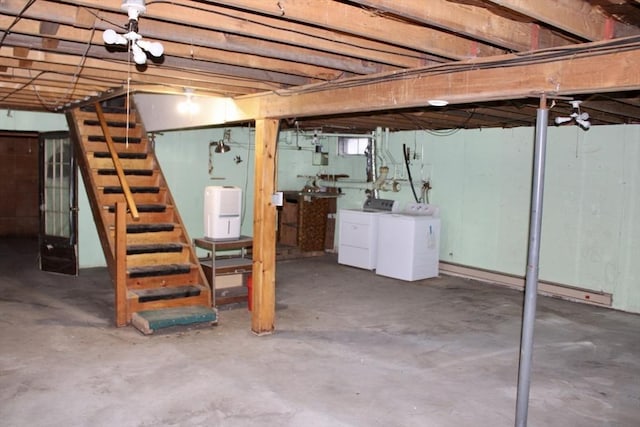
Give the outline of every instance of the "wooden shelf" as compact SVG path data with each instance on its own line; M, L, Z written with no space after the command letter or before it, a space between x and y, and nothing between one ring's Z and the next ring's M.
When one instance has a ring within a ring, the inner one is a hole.
M215 268L216 276L227 274L233 274L250 273L252 270L252 258L233 257L231 258L219 258L215 260ZM213 268L213 260L210 258L200 259L201 265L209 268Z

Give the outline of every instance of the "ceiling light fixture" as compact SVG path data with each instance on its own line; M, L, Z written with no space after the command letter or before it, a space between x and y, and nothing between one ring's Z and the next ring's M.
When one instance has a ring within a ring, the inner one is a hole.
M448 105L448 101L439 99L433 99L427 101L430 106L439 107L443 107Z
M572 113L567 117L555 117L555 124L558 125L573 121L580 127L585 130L587 130L590 128L591 124L589 120L589 114L586 112L581 112L580 105L582 101L578 100L570 101L572 108Z
M228 143L230 140L231 129L225 129L223 139L219 140L214 151L217 153L224 153L230 151L230 147L229 147Z
M184 89L186 100L179 102L177 107L179 113L184 114L194 114L198 113L200 108L199 104L193 101L193 89L189 88Z
M145 51L155 57L159 57L163 55L164 51L163 45L158 42L150 42L142 40L142 36L138 33L138 16L146 11L145 0L122 0L121 9L127 11L129 19L127 26L127 32L123 35L118 34L112 29L105 30L103 34L103 39L106 45L130 45L133 58L135 63L141 65L146 63L147 59L147 55Z

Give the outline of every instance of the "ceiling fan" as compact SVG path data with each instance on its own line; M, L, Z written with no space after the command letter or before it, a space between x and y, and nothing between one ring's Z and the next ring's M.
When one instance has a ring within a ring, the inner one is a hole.
M130 45L133 56L134 62L140 65L145 64L147 60L147 55L145 51L155 57L160 57L165 52L162 44L158 42L150 42L142 39L142 36L138 32L138 16L146 11L145 0L122 0L121 9L127 11L129 19L127 26L127 32L122 35L111 29L104 30L103 39L106 44L126 45Z
M580 112L580 105L582 101L578 100L573 100L575 101L570 101L573 109L569 117L555 117L555 124L558 125L573 121L580 127L585 130L587 130L590 128L591 124L589 120L589 114L586 112Z

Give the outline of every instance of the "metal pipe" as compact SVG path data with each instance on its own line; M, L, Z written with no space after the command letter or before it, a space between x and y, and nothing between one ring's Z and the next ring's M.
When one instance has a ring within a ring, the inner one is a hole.
M515 423L515 427L525 427L527 423L533 343L533 337L536 312L541 229L544 186L545 160L547 139L548 111L546 104L546 97L543 95L540 101L540 106L537 111L536 130L536 137L534 149L533 181L532 185L527 268L525 280L525 289L518 380Z
M371 141L371 157L372 177L372 181L376 182L378 178L377 155L377 142L381 139L382 131L382 127L377 127L374 136ZM372 191L373 198L379 198L379 193L378 189L374 187Z
M396 165L397 163L391 152L389 148L389 144L390 132L389 128L385 128L384 139L384 151L387 158L392 165Z

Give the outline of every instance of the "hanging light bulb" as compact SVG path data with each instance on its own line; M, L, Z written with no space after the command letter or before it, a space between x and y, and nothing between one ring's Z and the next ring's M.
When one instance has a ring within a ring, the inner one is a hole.
M135 63L141 65L146 63L147 59L146 50L152 57L159 57L163 55L164 51L163 45L158 42L150 42L142 40L142 36L138 32L138 16L146 11L145 0L122 0L121 9L127 11L129 19L127 31L124 35L117 34L113 29L104 30L103 37L105 44L131 45L131 49Z
M136 44L142 48L150 53L153 57L159 57L163 55L164 51L163 45L158 42L150 42L142 40L138 40Z
M141 65L146 63L147 57L145 53L142 50L137 44L133 43L131 47L133 55L134 62L137 64Z
M589 121L589 114L586 112L580 112L580 105L582 101L578 100L570 101L572 108L572 113L567 117L556 117L554 121L556 125L558 125L573 121L580 127L585 130L589 129L591 125Z
M113 29L108 29L104 31L103 36L103 41L107 44L116 44L125 45L129 42L126 38L121 35L117 34Z
M555 120L555 124L557 124L557 125L565 123L572 120L572 117L556 117Z
M583 120L577 117L576 122L579 126L585 130L587 130L590 128L591 124L588 120Z

